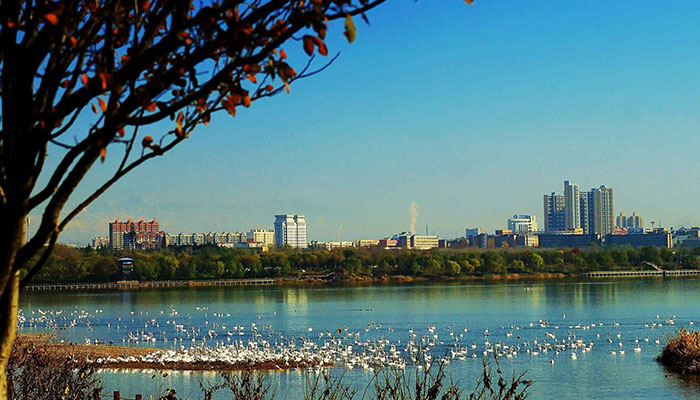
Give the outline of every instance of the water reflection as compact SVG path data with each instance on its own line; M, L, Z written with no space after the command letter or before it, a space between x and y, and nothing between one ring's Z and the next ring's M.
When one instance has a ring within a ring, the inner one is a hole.
M59 332L78 342L91 337L109 338L118 342L125 334L124 330L114 331L115 319L121 317L129 329L152 329L151 318L178 318L206 331L212 323L269 326L287 336L309 336L346 327L372 338L386 337L395 340L404 340L409 329L423 332L429 326L436 326L442 337L447 337L447 331L464 332L467 343L484 341L483 330L490 328L492 342L506 341L505 333L511 325L522 325L524 329L514 334L542 340L546 332L537 326L539 320L551 321L552 327L547 330L561 337L571 331L587 340L596 340L594 332L572 330L569 325L605 321L605 327L596 331L603 335L595 352L580 355L575 362L565 354L552 366L547 355L533 357L523 353L502 363L506 371L529 370L529 376L537 382L533 389L533 398L700 398L699 379L669 373L652 360L659 350L652 340L691 321L700 324L699 296L700 278L685 277L578 281L574 280L452 283L420 283L395 286L390 285L337 287L246 287L176 288L88 293L68 292L28 292L22 294L20 307L27 316L39 309L101 311L97 313L89 330L82 325ZM110 384L126 393L129 387L157 389L160 383L141 373L110 374ZM181 387L182 397L199 394L198 379L216 379L200 373L176 373L166 378L167 385ZM303 376L296 372L270 374L280 394L287 393L303 385ZM450 372L456 378L465 380L465 388L477 376L481 365L478 360L452 364ZM629 351L623 356L610 356L605 340L606 330L613 337L619 333ZM653 331L644 328L644 322L655 320L658 313L661 321L675 314L679 325L663 327ZM640 354L631 352L632 340L647 338L651 339ZM361 383L367 380L367 374L353 370L347 377ZM380 326L380 330L365 332L367 326ZM155 345L167 347L171 344L158 341ZM169 316L173 309L178 316ZM166 329L162 323L158 330Z

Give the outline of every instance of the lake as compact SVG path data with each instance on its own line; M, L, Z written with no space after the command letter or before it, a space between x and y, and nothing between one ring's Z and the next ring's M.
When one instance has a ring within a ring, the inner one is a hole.
M363 352L362 344L381 340L403 352L407 343L423 341L438 356L450 355L449 350L464 349L466 356L451 359L447 372L465 388L472 388L481 371L483 354L502 353L501 364L506 375L527 370L527 378L534 381L530 398L587 399L633 398L637 399L700 398L700 383L667 371L654 361L669 333L700 323L700 277L668 278L451 283L326 287L224 287L96 292L25 292L20 299L21 332L52 331L65 340L80 343L97 339L119 345L174 347L242 341L260 338L273 342L285 337L322 343L340 330L339 337ZM199 398L199 380L216 381L215 373L173 372L166 377L144 372L104 373L105 390L120 390L122 395L151 394L168 387L177 388L179 398ZM267 373L280 398L299 399L305 377L298 370ZM362 388L374 374L358 367L345 371L345 378ZM548 348L546 343L583 343L577 348Z

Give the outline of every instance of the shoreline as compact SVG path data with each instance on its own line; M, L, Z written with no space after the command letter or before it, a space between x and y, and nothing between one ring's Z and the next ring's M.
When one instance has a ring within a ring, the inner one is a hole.
M662 277L664 275L652 276L584 276L585 272L577 273L544 272L540 273L514 273L487 275L446 276L417 276L395 275L378 277L374 276L348 276L344 277L330 276L321 276L247 279L227 280L200 280L158 281L98 282L47 284L38 283L27 285L23 291L63 291L80 290L103 291L146 289L221 287L225 286L254 287L264 286L271 287L290 287L328 285L339 287L361 285L386 284L442 283L481 282L538 281L556 281L566 279L580 281L588 281L602 278L631 279ZM613 273L619 270L612 270L596 272L609 272ZM684 274L668 274L672 276L684 276ZM699 274L686 274L690 276Z
M352 276L344 277L328 276L320 277L316 276L304 277L268 278L225 280L195 280L161 281L94 282L54 283L34 283L26 286L23 291L47 291L92 290L98 291L148 289L203 287L228 286L271 286L275 287L286 286L299 286L325 284L330 284L340 286L362 284L392 284L438 282L477 282L528 280L556 280L568 278L579 278L578 274L550 273L525 274L515 273L508 274L455 276L432 276L434 277L395 275L378 277L372 276Z
M156 354L160 354L168 349L156 348L117 346L102 344L95 345L64 343L57 343L50 341L55 335L48 333L19 333L15 345L22 350L30 348L36 351L43 352L59 362L71 359L81 362L87 362L97 369L124 370L158 370L181 371L218 371L265 370L273 370L284 371L295 368L305 368L321 366L322 362L308 361L273 361L228 363L223 361L193 362L151 362L142 360ZM101 359L108 359L105 361L98 361Z

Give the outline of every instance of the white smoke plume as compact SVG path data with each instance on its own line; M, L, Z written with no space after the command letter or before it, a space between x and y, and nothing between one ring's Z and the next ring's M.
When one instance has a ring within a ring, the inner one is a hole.
M410 204L411 224L410 222L409 232L413 234L417 233L415 229L416 225L418 216L418 204L414 201L413 200Z
M341 232L345 224L344 222L340 224L337 231L337 240L340 241L341 236Z

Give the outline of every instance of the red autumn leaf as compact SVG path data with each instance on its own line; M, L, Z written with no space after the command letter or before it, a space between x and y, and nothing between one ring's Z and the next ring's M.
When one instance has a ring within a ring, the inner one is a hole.
M151 112L155 111L156 107L156 103L154 102L145 106L145 109L150 112Z
M63 80L60 86L63 88L67 88L69 85L69 81L70 80L67 79Z
M151 147L149 146L153 143L153 139L151 136L147 136L143 138L142 142L142 146L145 147Z
M221 102L222 106L227 110L230 115L235 117L236 113L236 109L235 104L232 100L230 96L226 99Z
M103 91L104 90L108 89L107 88L108 75L102 72L98 73L98 75L99 79L100 78Z
M270 92L274 90L274 86L269 84L267 86L266 84L265 91L266 89L269 93Z
M100 156L101 162L104 162L106 157L106 148L102 148L100 151Z
M318 51L320 55L326 56L328 55L328 51L327 47L325 43L321 41L319 41L318 46Z
M101 98L98 98L98 103L103 113L104 112L107 110L107 105L105 101Z
M178 114L176 121L176 128L177 136L180 137L182 136L182 129L183 127L184 115L182 111Z
M57 25L58 23L58 18L55 14L51 13L48 13L44 15L44 17L47 22L52 25Z
M286 59L287 58L287 54L286 54L285 50L281 49L280 51L280 55L282 59Z
M248 75L246 78L253 83L257 83L257 79L255 75Z
M89 81L87 74L83 74L81 77L81 80L84 86L87 86L88 84L88 79Z
M251 96L247 95L243 98L242 103L245 107L250 107L252 102L250 97Z
M93 112L93 113L97 114L98 110L97 112L97 109L94 104L91 104L91 108Z
M310 56L313 54L314 50L314 44L313 37L309 35L304 35L303 38L303 47L305 52Z
M124 137L125 133L125 129L126 128L122 127L118 130L118 133L120 137Z

